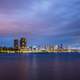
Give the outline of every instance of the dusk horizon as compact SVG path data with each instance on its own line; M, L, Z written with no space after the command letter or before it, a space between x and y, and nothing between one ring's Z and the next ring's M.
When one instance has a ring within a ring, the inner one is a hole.
M19 38L23 36L27 38L28 42L28 45L41 45L45 44L54 45L61 44L68 45L75 48L80 48L80 9L79 0L46 0L13 0L0 0L0 45L2 40L7 42L5 42L6 46L10 46L12 45L12 41L16 38Z
M0 0L0 80L80 80L80 0Z

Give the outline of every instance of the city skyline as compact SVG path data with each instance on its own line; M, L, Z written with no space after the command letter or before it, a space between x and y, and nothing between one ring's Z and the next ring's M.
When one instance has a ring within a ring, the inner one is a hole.
M35 44L31 45L29 45L30 40L29 42L28 39L29 38L24 37L18 38L17 36L16 38L12 38L12 42L9 38L8 40L10 41L7 41L7 39L2 39L2 41L0 41L0 47L12 47L14 48L14 46L18 48L18 47L22 47L20 46L22 45L26 47L33 47L34 46L39 47L50 46L48 47L54 46L58 45L57 46L62 44L53 44L45 43L42 41L43 42L42 45L38 44L33 45ZM8 44L8 42L9 42L9 43ZM11 44L10 45L10 43L11 43ZM24 43L24 44L23 45L23 43ZM7 46L7 45L8 45L9 46ZM65 46L66 46L66 45L65 44ZM68 45L67 44L67 46L68 46Z
M17 37L19 38L24 35L28 40L28 45L38 45L49 44L51 45L56 44L60 44L71 45L71 47L73 47L80 48L80 9L80 1L78 0L33 0L35 1L31 0L0 0L0 44L2 44L1 41L6 41L5 45L9 46L13 45L11 44L14 38Z
M6 48L11 49L9 48L14 49L26 49L30 48L28 49L33 48L37 49L38 48L45 49L49 48L50 49L65 49L63 50L69 49L76 50L80 50L80 48L78 47L71 47L73 46L66 44L68 45L66 45L62 43L56 44L52 44L46 43L45 45L44 41L42 45L38 44L33 45L35 44L31 45L29 45L29 42L27 38L25 37L20 37L22 38L15 37L17 38L12 39L12 42L9 38L8 40L10 41L6 41L5 39L1 39L4 41L0 41L0 48L3 49L5 48L6 50ZM10 43L7 43L8 42Z
M2 45L0 45L0 53L43 53L48 52L46 53L54 52L52 53L59 52L80 52L80 49L78 48L73 48L67 45L67 46L63 44L53 45L48 44L44 45L44 44L40 46L41 45L28 46L27 42L29 41L24 37L19 38L21 39L16 39L16 38L13 40L12 47L8 47L4 45L6 44ZM4 42L5 42L5 41L4 40Z

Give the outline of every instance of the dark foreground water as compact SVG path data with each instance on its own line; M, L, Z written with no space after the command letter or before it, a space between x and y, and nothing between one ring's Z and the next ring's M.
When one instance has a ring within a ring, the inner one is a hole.
M48 53L44 54L0 54L0 80L80 80L80 53L55 53L56 54L52 53L46 54Z

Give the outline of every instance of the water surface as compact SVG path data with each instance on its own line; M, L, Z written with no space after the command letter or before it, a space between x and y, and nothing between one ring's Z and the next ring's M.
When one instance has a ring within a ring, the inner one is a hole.
M0 54L0 80L80 80L80 53L71 53L67 54L61 53L57 54L59 53L52 54L54 53L49 53L51 54Z

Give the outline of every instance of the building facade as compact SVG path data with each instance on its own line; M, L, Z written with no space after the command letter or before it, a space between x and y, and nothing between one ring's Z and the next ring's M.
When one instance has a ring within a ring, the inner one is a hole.
M14 49L18 49L19 47L19 43L18 39L15 39L14 42Z
M27 47L27 44L26 46L27 42L26 38L22 37L20 40L20 48L23 49Z

